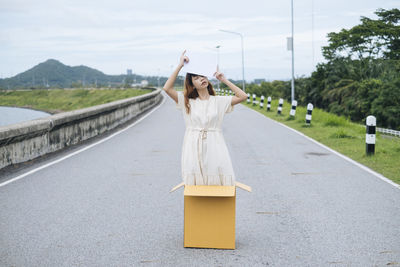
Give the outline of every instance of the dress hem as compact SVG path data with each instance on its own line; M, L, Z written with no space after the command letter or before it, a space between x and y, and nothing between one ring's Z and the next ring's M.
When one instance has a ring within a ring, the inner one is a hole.
M231 186L235 185L235 180L234 175L206 175L202 176L199 172L199 174L192 173L194 174L184 174L183 177L183 181L185 185L214 185Z

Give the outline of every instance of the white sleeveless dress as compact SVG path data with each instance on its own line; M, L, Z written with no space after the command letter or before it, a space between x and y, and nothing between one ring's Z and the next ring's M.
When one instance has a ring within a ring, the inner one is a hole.
M188 185L235 185L235 177L230 157L223 135L221 126L225 114L233 111L233 107L231 104L232 96L212 96L207 100L200 100L200 98L192 99L188 99L191 106L190 114L187 114L184 102L184 96L182 91L178 91L178 101L176 108L182 110L186 127L182 148L181 163L181 169L183 182Z

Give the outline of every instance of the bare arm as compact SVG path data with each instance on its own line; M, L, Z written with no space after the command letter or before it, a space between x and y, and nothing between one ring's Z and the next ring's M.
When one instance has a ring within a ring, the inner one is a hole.
M182 54L181 56L179 65L177 67L166 82L163 87L163 89L177 104L178 102L178 95L175 89L174 88L174 84L179 72L184 65L184 62L188 62L189 61L188 57L183 54L187 51L185 50Z
M216 77L216 78L228 86L235 94L232 98L231 106L232 104L232 106L244 101L247 99L247 94L234 84L231 82L226 78L225 78L224 74L218 71L214 74Z

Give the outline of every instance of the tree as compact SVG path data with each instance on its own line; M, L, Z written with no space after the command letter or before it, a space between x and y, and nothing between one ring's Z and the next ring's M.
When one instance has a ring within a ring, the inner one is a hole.
M400 10L395 8L390 10L378 9L375 13L379 18L375 20L365 17L361 17L361 24L355 26L348 30L343 28L339 33L332 32L328 34L328 39L329 45L322 48L324 57L329 61L330 61L336 58L347 58L363 60L364 59L378 58L393 59L400 60Z

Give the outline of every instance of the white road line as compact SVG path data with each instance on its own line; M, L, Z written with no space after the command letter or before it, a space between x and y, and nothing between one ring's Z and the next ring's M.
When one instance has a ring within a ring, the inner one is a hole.
M338 152L307 136L300 132L285 125L266 116L260 113L255 110L244 105L242 105L249 109L253 111L261 116L270 120L273 122L278 124L302 136L320 146L326 149L340 157L346 160L364 170L375 176L380 179L386 182L399 189L400 189L400 185L395 183L389 179L382 175L365 166Z
M23 174L6 181L0 184L0 187L4 186L10 183L14 182L38 171L53 165L71 157L80 153L84 151L102 143L108 140L125 131L134 126L141 121L146 118L155 111L166 101L166 97L164 97L163 101L151 111L147 114L130 125L123 129L97 142L87 146L81 149L56 160L34 169Z

